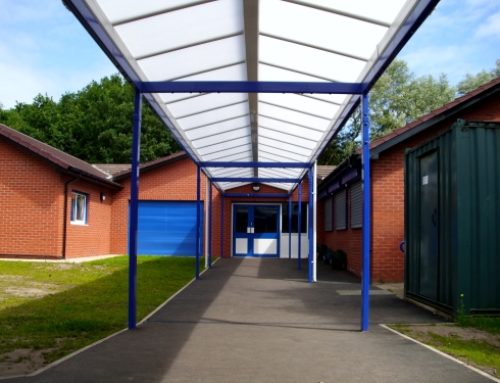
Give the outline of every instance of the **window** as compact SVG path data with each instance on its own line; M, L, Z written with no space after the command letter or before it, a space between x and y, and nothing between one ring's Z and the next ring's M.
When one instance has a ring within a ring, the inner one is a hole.
M88 196L85 194L77 192L73 192L71 200L71 222L75 224L87 224L87 204Z
M347 225L346 202L346 190L342 190L334 196L334 228L337 230L342 230L347 229Z
M332 231L333 229L333 219L332 198L327 198L324 203L324 230L327 231Z
M292 202L292 210L291 233L298 233L298 202ZM282 208L282 232L285 234L289 232L288 203L283 203ZM307 209L308 205L307 202L302 202L301 211L301 233L307 233Z
M362 228L362 208L363 204L362 191L362 186L361 182L357 182L351 186L350 191L350 228Z

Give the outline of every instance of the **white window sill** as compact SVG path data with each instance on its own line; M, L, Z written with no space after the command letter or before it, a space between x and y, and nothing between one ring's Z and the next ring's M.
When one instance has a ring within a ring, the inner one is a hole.
M88 223L76 221L70 221L71 224L77 226L88 226Z

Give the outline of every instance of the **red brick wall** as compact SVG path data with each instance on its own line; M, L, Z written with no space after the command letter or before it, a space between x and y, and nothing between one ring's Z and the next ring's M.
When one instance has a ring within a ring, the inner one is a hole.
M496 94L478 105L469 108L458 115L444 120L433 127L396 146L382 153L378 160L373 160L371 165L372 177L372 241L371 245L372 257L371 267L372 279L379 282L400 281L404 280L404 256L399 249L399 244L404 238L404 154L406 149L418 146L430 140L450 128L453 123L459 118L471 121L500 121L500 95ZM343 249L348 255L348 269L359 276L361 269L361 229L352 229L340 231L325 232L323 228L323 208L318 207L318 227L322 227L318 236L318 243L323 243L333 249Z
M64 183L74 177L60 173L51 163L0 137L0 255L48 257L63 257L63 249ZM101 204L99 200L99 192L104 191L111 197L111 193L105 188L100 188L86 181L78 181L69 184L69 191L76 190L89 194L88 224L83 226L70 224L71 197L68 198L67 218L66 257L91 256L109 254L110 236L111 198Z
M0 255L57 257L61 256L63 189L61 178L52 166L17 146L0 137Z
M350 218L349 213L347 223L348 229L344 230L334 230L328 232L324 231L324 200L319 200L317 209L318 213L317 217L318 221L318 226L317 241L318 245L324 244L332 250L343 250L347 255L347 270L360 277L361 266L362 245L362 231L360 228L356 229L350 229ZM348 198L348 212L350 211L350 198Z
M84 181L78 180L68 185L67 212L67 222L66 257L69 258L110 254L110 240L112 193L109 189L95 185ZM71 223L71 194L76 191L87 194L87 224L82 225ZM100 198L100 193L104 193L106 197L102 202Z

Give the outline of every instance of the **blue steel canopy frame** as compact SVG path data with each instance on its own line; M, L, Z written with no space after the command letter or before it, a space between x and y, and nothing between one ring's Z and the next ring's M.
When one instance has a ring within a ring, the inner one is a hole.
M362 102L363 120L363 254L362 309L361 331L368 330L369 297L370 225L370 185L368 93L376 81L420 25L434 9L439 0L421 0L413 2L403 22L388 34L389 40L384 42L383 50L375 55L362 81L356 83L336 82L272 82L250 81L143 81L136 67L122 51L122 47L114 41L108 29L115 26L104 25L95 14L89 0L63 0L64 4L76 17L120 71L134 86L136 91L134 104L131 188L129 238L129 329L136 328L136 309L135 302L137 250L138 201L139 183L139 159L142 97L143 95L171 132L175 138L197 165L197 233L200 237L200 170L203 166L200 159L187 142L185 137L175 129L175 124L155 100L152 93L163 92L177 93L204 92L226 93L230 92L247 93L295 93L352 94L339 114L333 119L320 143L314 150L307 165L303 170L300 176L294 179L288 178L287 182L295 183L290 192L297 186L301 195L301 181L308 171L311 178L311 168L321 152L344 125L356 107ZM223 232L224 191L215 183L216 188L221 192L221 257L223 250L222 244ZM246 182L250 178L234 177L220 177L231 182ZM199 266L200 238L197 238L197 262L196 277L199 278ZM264 166L261 162L251 163L254 169ZM209 180L214 181L209 172L204 170ZM251 179L259 183L259 176ZM299 266L300 264L300 245L299 246ZM313 255L310 249L309 258ZM276 178L268 178L275 182ZM312 193L310 184L310 198ZM299 210L301 205L299 197ZM298 238L300 244L300 232Z

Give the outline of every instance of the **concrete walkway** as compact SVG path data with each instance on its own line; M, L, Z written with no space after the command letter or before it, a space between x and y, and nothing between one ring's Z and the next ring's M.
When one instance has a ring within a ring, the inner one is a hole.
M233 259L220 261L198 281L185 290L137 330L124 332L34 377L9 380L13 382L139 382L143 383L176 382L232 383L253 382L333 382L426 382L490 382L487 378L380 327L377 323L436 322L440 320L383 290L375 289L372 297L371 328L368 333L359 333L360 303L359 284L347 275L325 270L318 276L325 281L312 285L305 282L306 271L296 271L296 260Z

